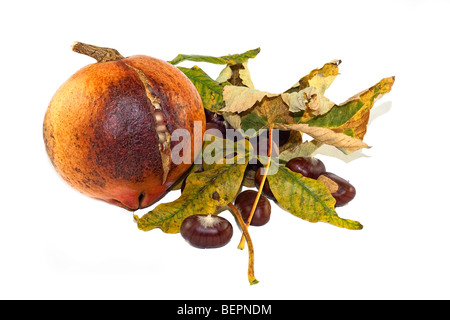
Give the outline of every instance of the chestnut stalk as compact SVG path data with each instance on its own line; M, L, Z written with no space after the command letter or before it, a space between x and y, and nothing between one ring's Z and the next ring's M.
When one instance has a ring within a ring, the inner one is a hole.
M254 251L252 241L246 225L242 218L241 214L237 208L236 206L229 202L228 206L231 210L230 209L231 212L234 216L239 224L241 228L248 245L249 258L248 269L248 278L251 285L256 284L259 282L255 277L254 274Z
M247 228L249 227L255 211L261 195L265 182L269 168L271 163L272 143L272 136L273 124L269 126L268 139L269 140L268 145L267 156L268 160L267 163L264 168L264 173L262 177L261 181L253 206L246 224ZM240 241L240 242L238 246L238 249L244 249L245 243L245 238L243 234Z

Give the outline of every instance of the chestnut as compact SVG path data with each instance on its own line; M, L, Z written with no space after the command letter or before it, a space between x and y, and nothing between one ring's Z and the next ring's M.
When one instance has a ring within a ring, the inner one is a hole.
M324 172L326 173L321 174L317 180L324 182L333 197L335 198L336 202L335 206L339 207L344 205L351 201L356 195L356 191L355 187L346 180L333 173L329 172Z
M216 113L205 108L204 110L205 112L206 122L212 122L216 123L217 122L221 123L225 121L222 115L220 115Z
M271 200L276 200L270 188L269 182L268 181L266 177L262 192L265 196ZM263 173L265 169L264 167L260 167L260 168L256 170L255 175L255 180L254 178L256 188L260 189L259 188L263 177Z
M219 138L224 139L224 138L226 135L225 127L215 122L208 122L207 121L206 126L205 134L208 134L219 137Z
M263 167L263 163L262 165L261 162L257 160L256 163L254 163L251 161L248 163L247 168L249 170L254 171L256 172L259 168Z
M231 240L233 233L233 228L229 221L222 217L216 215L206 214L199 214L195 215L192 215L183 220L180 230L181 236L191 245L194 247L203 249L212 248L218 248L224 246Z
M314 157L297 157L290 160L286 163L286 167L292 171L297 173L301 173L305 177L316 179L323 173L326 171L325 166L322 161Z
M239 210L244 221L247 223L254 203L256 199L258 192L251 190L247 190L242 192L236 197L235 201L235 205ZM251 221L250 225L257 226L261 226L266 224L270 220L271 208L270 201L264 196L261 194Z
M278 130L278 146L281 147L285 145L288 141L290 137L291 131L286 131ZM273 129L276 130L278 129Z
M233 129L231 125L225 120L223 116L211 111L204 109L205 111L205 115L207 124L207 128L205 129L208 129L208 123L210 127L210 128L214 128L219 130L223 133L221 138L225 138L227 135L227 129ZM239 134L239 139L236 140L236 137L235 141L239 140L243 137Z
M257 155L262 156L266 156L268 155L269 145L269 140L267 135L262 134L255 137L250 138L250 142L252 145L254 154ZM272 145L271 156L275 156L279 154L279 147L280 141L275 141L275 139L272 139ZM283 143L285 143L285 136L283 133ZM289 134L288 130L283 132L288 132ZM284 131L279 131L282 132Z

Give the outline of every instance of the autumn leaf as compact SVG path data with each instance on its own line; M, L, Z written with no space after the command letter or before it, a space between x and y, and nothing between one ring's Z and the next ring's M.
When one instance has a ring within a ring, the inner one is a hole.
M235 141L232 137L223 139L217 136L209 134L206 130L202 152L202 156L203 162L202 166L206 169L211 168L217 165L234 163L241 164L248 163L250 159L254 156L253 151L253 147L249 140L242 139ZM244 132L240 132L240 136L245 136Z
M221 72L216 80L220 83L229 83L235 86L243 86L251 88L254 88L254 85L251 79L250 73L248 67L248 61L236 64L228 64Z
M234 64L230 63L221 71L216 81L223 83L228 83L234 86L243 87L254 89L254 85L251 79L250 73L248 67L248 60L238 63ZM234 113L230 112L222 112L222 115L227 122L234 128L241 128L241 118Z
M338 66L341 62L341 60L334 60L328 63L327 63L321 68L312 70L309 74L303 77L294 85L290 89L286 90L286 93L298 92L306 88L311 87L315 87L322 96L325 91L332 83L338 74L339 70Z
M287 162L292 159L298 157L310 157L319 147L323 145L323 143L316 140L306 141L302 143L299 143L286 146L281 152L280 150L279 159L280 162Z
M361 92L339 105L334 106L328 113L314 117L310 119L300 119L300 122L308 124L315 127L323 127L331 129L338 133L345 133L362 140L366 132L371 109L377 100L390 91L395 81L395 76L383 79L373 86L368 89Z
M233 200L239 190L242 183L247 165L253 155L252 152L252 146L247 140L235 141L227 139L222 139L212 135L206 134L202 150L202 165L195 164L191 169L186 178L185 187L180 197L173 202L160 204L153 210L140 217L134 216L138 223L138 228L145 231L158 228L167 233L177 233L184 219L193 214L213 214Z
M324 114L335 105L325 97L323 96L326 90L332 83L338 74L341 60L334 60L328 63L327 63L321 68L312 70L309 74L303 77L293 86L284 92L292 95L289 99L296 99L301 101L304 95L309 105L305 107L296 108L294 103L291 106L291 111L294 112L301 110L305 110L302 113L302 120L306 121L320 114Z
M242 129L245 131L252 129L257 131L273 123L293 123L293 118L288 107L280 94L273 94L246 87L228 86L223 89L223 98L226 106L218 112L227 114L231 121L231 125L236 129ZM229 114L234 114L235 118L230 117Z
M310 141L303 141L303 135L301 131L291 130L288 141L279 148L279 156L278 161L281 163L286 163L290 160L297 157L308 157L312 156L317 149L324 144L314 139Z
M364 228L359 222L351 220L340 218L334 209L335 201L323 182L304 177L300 173L296 173L285 167L280 167L276 174L267 176L271 190L272 191L280 206L299 218L312 222L327 222L333 225L347 229L358 230Z
M243 53L239 54L234 54L223 56L217 57L205 55L196 55L180 54L172 60L167 62L175 65L187 60L190 61L201 62L205 62L215 64L222 64L220 65L232 64L232 65L246 62L248 59L256 57L260 51L260 47L255 49L249 50Z
M361 140L357 138L352 137L343 133L338 133L330 129L321 127L314 127L307 124L292 124L294 125L277 124L275 128L286 130L296 130L305 133L309 135L318 141L323 143L340 148L346 155L362 148L369 148L369 146Z
M241 117L237 114L229 112L220 112L220 109L219 111L222 115L223 116L225 121L226 121L230 124L232 128L236 129L240 129L241 127Z
M223 98L225 103L225 107L219 111L224 112L241 113L253 107L257 102L261 102L264 97L272 97L277 96L277 94L273 94L242 86L228 86L223 88Z
M271 124L280 123L286 124L293 123L293 119L291 114L280 96L275 97L265 97L249 114L242 116L241 121L241 128L245 131L252 129L259 130L265 127L267 127Z
M311 97L305 96L296 92L291 94L275 94L247 87L239 86L228 86L223 88L223 98L225 103L225 107L219 111L222 113L226 112L235 113L241 113L254 107L257 103L261 102L265 98L279 97L283 103L284 103L288 110L292 107L294 111L304 110Z
M166 233L179 233L181 225L185 218L191 215L198 214L213 214L219 209L225 206L232 201L238 192L242 182L247 164L235 164L225 164L212 166L207 170L200 172L193 172L187 177L185 189L179 198L172 202L159 204L154 210L147 213L140 218L135 216L140 230L147 231L155 228L159 228Z
M289 111L293 112L306 111L313 115L320 115L328 112L335 104L335 103L331 101L320 93L318 89L314 87L308 87L297 92L295 92L288 94L282 94L283 99L286 99L286 104L289 105Z
M224 64L228 65L222 71L217 80L214 80L199 67L195 66L191 68L178 67L193 83L199 93L203 103L204 108L214 112L216 112L224 106L222 95L223 87L236 84L249 86L253 86L247 66L248 59L256 57L261 49L257 48L243 53L217 57L202 55L192 55L180 54L168 63L175 65L185 61L203 62L217 64Z
M223 98L225 105L219 112L226 115L233 114L238 114L241 119L231 119L235 125L232 124L234 128L241 128L244 130L253 129L258 130L271 124L278 123L293 123L295 112L306 110L310 110L311 114L317 115L328 112L334 104L325 97L319 94L316 88L309 87L298 92L275 94L241 86L225 86L223 90Z
M243 62L235 64L228 64L221 72L216 80L221 83L228 83L234 86L245 88L243 87L254 89L254 85L251 79L250 73L248 67L248 61ZM222 112L222 115L227 122L234 128L241 128L241 118L233 112Z
M180 190L182 187L184 181L188 175L192 172L196 172L203 171L202 168L202 164L198 164L194 163L176 182L171 186L169 190L171 191Z
M179 71L180 70L189 78L196 88L202 100L204 108L209 110L215 112L220 109L224 106L222 95L223 87L229 83L220 83L214 80L205 73L202 69L197 66L190 68L178 67Z

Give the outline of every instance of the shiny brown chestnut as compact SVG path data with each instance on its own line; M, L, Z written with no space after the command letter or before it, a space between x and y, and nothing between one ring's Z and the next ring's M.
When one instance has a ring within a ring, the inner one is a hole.
M324 182L324 183L330 192L333 197L335 198L336 202L335 206L339 207L344 205L351 201L356 195L356 191L355 187L346 180L333 173L329 172L325 172L319 176L317 180Z
M207 121L206 126L205 134L208 134L219 137L219 138L224 139L224 138L226 135L225 127L224 127L217 123L213 122L208 122Z
M276 199L272 192L270 188L269 182L266 177L266 179L263 188L262 193L268 198L275 201ZM255 187L259 189L263 177L264 167L260 167L260 168L256 170L255 175Z
M233 129L233 127L225 120L223 116L213 112L206 109L203 110L205 110L206 122L208 127L208 123L213 124L214 124L218 127L215 127L220 130L224 139L227 135L227 130L229 129ZM240 140L241 136L242 135L236 135L240 138L236 140Z
M301 173L305 177L316 179L323 173L327 171L322 161L314 157L297 157L290 160L286 163L286 167L290 169L290 170L294 172Z
M258 192L251 190L247 190L242 192L236 197L235 201L235 205L239 210L244 221L247 223L254 203ZM255 226L261 226L266 224L270 219L271 211L271 207L270 202L265 196L261 195L258 202L250 224L250 225Z
M199 214L195 215L192 215L186 218L183 222L180 229L181 236L191 245L194 247L204 249L221 247L225 245L231 240L233 233L233 228L229 221L222 217L216 215L206 214Z
M255 137L249 139L252 145L254 154L261 156L268 156L269 144L270 141L267 134L262 134ZM290 133L289 131L280 131L274 128L274 131L277 130L277 138L275 138L275 134L273 134L272 139L271 153L272 157L276 157L279 153L279 147L283 145L288 141Z
M281 147L285 145L288 141L290 136L291 131L284 131L278 130L278 135L279 139L278 146ZM276 130L278 129L273 129Z
M209 110L205 109L204 108L205 114L206 122L210 122L222 124L222 123L226 121L224 120L223 116Z

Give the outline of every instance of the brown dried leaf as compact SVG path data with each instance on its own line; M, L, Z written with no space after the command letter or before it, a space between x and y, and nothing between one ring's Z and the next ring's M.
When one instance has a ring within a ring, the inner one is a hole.
M314 87L308 87L298 92L288 93L283 93L282 96L283 100L289 107L289 111L294 112L298 112L304 110L308 110L309 113L316 116L317 115L325 114L327 112L336 104L331 101L320 93L318 89Z
M220 110L220 112L224 112L241 113L253 107L257 102L261 102L264 97L270 97L277 96L277 94L273 94L242 86L225 86L223 90L223 99L225 102L225 107Z
M301 143L293 144L288 147L289 148L285 148L281 151L279 156L279 160L282 161L286 162L296 157L307 157L312 156L312 155L319 147L323 145L323 143L316 140L311 140L313 141L308 141ZM291 131L294 132L298 132L296 131Z
M369 146L361 140L357 138L354 138L342 133L337 133L330 129L322 127L313 127L306 124L295 124L291 125L281 124L277 124L276 128L280 129L289 130L296 130L307 134L315 139L320 142L340 148L344 153L348 154L358 150L362 148L369 148Z
M251 88L254 88L254 85L251 79L249 70L248 69L248 61L244 61L246 62L235 64L228 64L221 72L216 80L217 82L222 83L228 82L234 86L243 86Z
M255 107L249 112L241 116L241 128L245 131L252 129L257 131L270 125L276 123L287 124L294 123L293 118L288 108L283 101L280 95L269 97L264 97L260 103L255 104Z

